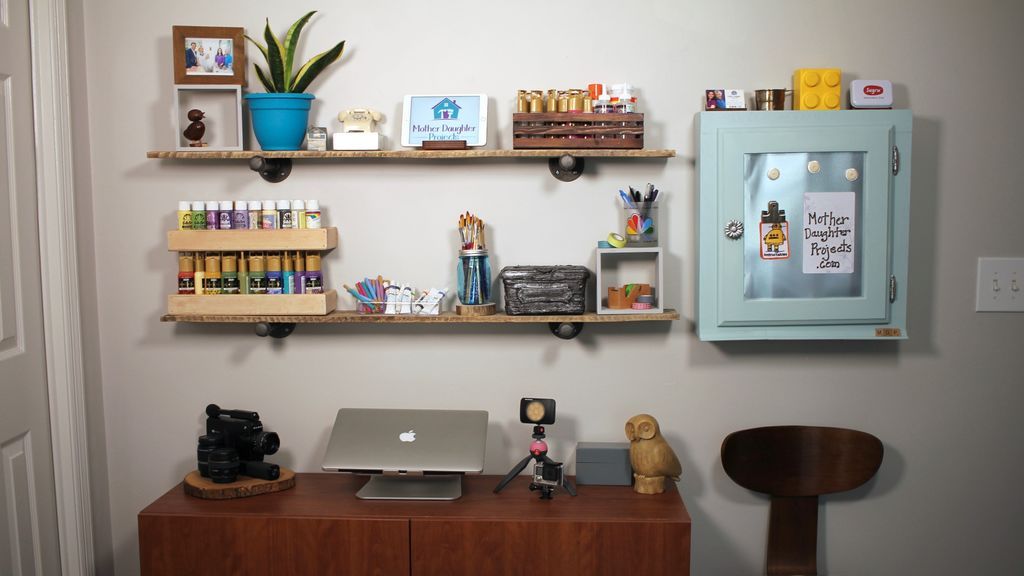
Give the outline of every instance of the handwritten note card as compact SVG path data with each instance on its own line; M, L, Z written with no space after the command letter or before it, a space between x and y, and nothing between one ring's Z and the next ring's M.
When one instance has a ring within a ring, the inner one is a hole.
M834 192L830 193L805 193L803 208L803 250L802 271L806 274L848 274L854 272L856 238L855 234L856 194L852 192Z

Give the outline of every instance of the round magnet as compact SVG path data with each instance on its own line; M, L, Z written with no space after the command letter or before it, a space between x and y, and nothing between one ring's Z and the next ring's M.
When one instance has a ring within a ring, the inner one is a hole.
M820 172L821 167L819 161L813 160L807 163L807 168L808 172L812 174L816 174Z
M767 172L767 177L771 180L777 180L780 176L780 171L776 168L772 168Z
M848 168L845 172L845 176L848 181L852 182L856 181L859 177L858 171L854 168Z

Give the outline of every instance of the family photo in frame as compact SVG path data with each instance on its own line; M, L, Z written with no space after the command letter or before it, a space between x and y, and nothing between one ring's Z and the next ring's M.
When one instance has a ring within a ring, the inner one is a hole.
M174 51L174 72L176 84L226 84L245 85L245 56L244 29L231 27L173 26L172 31L172 43Z

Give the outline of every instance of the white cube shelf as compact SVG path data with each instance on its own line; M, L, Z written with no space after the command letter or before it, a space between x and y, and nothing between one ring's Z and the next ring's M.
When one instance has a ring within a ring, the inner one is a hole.
M627 248L596 249L596 279L595 283L596 297L596 310L598 314L636 314L659 313L664 312L663 299L663 266L662 247ZM624 309L612 309L607 307L607 292L609 287L620 287L626 284L650 284L654 295L654 303L651 309L644 310Z
M174 121L177 151L239 151L244 149L243 134L242 97L241 87L236 85L195 85L174 85ZM203 140L209 144L204 147L191 147L182 132L190 123L187 117L188 111L195 108L202 110L206 116L203 122L206 128Z

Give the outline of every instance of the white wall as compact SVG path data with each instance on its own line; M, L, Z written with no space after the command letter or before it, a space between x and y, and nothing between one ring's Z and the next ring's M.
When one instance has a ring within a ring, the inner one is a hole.
M525 451L529 430L515 418L520 395L552 396L559 401L559 423L550 427L555 457L569 457L576 440L618 441L629 415L654 412L685 465L681 488L694 521L693 568L696 574L755 573L763 562L768 501L735 486L723 473L717 451L727 432L761 424L798 423L856 427L884 440L886 458L875 481L851 494L830 498L822 510L821 569L848 574L1006 574L1024 571L1024 506L1020 497L1022 316L973 313L976 257L1024 254L1019 221L1024 208L1020 176L1022 4L1009 2L833 2L710 3L594 1L572 9L533 0L499 4L452 0L442 16L434 2L325 3L306 37L307 56L342 37L349 42L344 60L314 85L316 123L331 126L337 110L360 105L382 109L391 146L398 138L402 94L458 90L490 93L493 146L510 147L510 117L515 89L581 86L594 81L628 81L640 87L651 148L675 148L679 157L664 162L595 161L585 177L568 185L551 179L542 161L440 162L357 161L297 164L290 180L274 186L257 178L241 163L147 161L145 151L172 147L171 25L239 25L258 35L267 15L280 31L309 7L265 1L243 3L106 1L87 4L84 13L92 185L92 232L95 249L99 351L90 389L102 390L107 471L112 552L118 576L138 572L136 513L191 471L203 408L208 402L257 410L284 441L278 462L302 471L317 471L335 410L342 406L483 408L491 413L486 473L503 473ZM693 116L705 87L784 87L800 66L839 66L849 78L890 78L897 84L897 105L915 110L909 342L778 342L719 345L698 342L691 331L696 262ZM302 326L286 341L257 340L249 326L175 325L158 322L175 281L175 258L163 245L179 199L321 198L328 224L340 227L342 241L324 262L331 287L378 273L428 286L452 283L457 213L470 209L489 222L493 265L561 263L593 265L593 244L618 225L617 188L651 181L664 191L665 296L686 318L670 325L588 326L575 342L556 341L543 326Z

